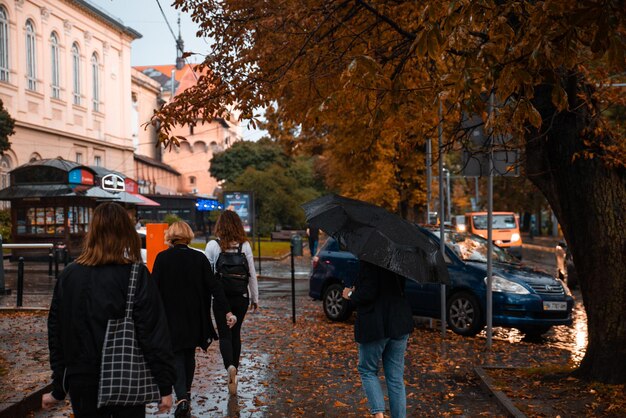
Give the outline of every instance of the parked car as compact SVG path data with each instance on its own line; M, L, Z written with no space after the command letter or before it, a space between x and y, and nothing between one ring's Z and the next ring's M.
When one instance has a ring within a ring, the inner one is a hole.
M554 326L572 324L573 301L568 288L559 280L546 273L525 267L501 248L493 246L493 326L517 328L528 335L537 336L546 332ZM487 241L482 237L464 232L446 231L446 260L451 282L446 288L446 315L449 328L457 334L471 336L480 332L486 324L486 297ZM309 294L313 299L321 300L324 312L329 319L336 321L347 320L353 309L350 302L341 297L343 287L351 287L358 273L359 261L353 254L341 250L337 241L329 238L312 261ZM414 315L440 319L440 284L421 284L407 279L406 293ZM438 244L438 230L424 230Z
M570 289L575 289L578 285L578 278L571 253L569 250L565 241L560 241L555 248L555 254L557 269L557 274L560 279L565 282Z

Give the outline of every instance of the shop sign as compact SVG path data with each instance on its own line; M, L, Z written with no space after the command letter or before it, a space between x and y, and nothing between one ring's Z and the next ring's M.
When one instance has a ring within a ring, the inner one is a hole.
M71 184L90 185L94 185L94 174L84 169L74 169L69 172L69 183Z
M102 178L102 186L101 186L104 190L116 192L120 192L125 191L125 183L123 178L118 175L114 174L108 174Z
M125 186L125 190L130 193L135 194L139 193L138 192L138 186L137 182L129 178L124 179Z

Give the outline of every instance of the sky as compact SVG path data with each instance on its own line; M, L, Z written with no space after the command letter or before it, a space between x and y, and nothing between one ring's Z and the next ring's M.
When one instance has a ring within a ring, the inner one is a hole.
M194 52L201 55L188 57L187 61L192 63L201 61L210 49L209 40L196 37L197 25L193 23L189 14L180 12L173 7L170 0L88 0L93 4L117 18L125 24L141 34L142 38L133 41L131 45L131 66L175 64L176 54L175 40L165 20L166 17L177 38L179 31L177 22L180 15L181 25L180 32L184 42L185 51ZM257 130L246 130L244 120L242 135L244 140L258 140L265 132ZM165 19L159 7L159 3L165 14Z

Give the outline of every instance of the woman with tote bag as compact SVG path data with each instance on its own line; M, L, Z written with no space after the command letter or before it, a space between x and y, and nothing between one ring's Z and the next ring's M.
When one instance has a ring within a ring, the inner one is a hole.
M166 317L158 291L145 266L141 263L140 240L133 223L125 209L116 203L103 203L95 209L84 243L84 250L76 260L65 268L56 283L48 319L48 334L53 383L53 392L43 395L42 408L48 408L61 401L69 393L75 417L108 417L131 418L145 416L145 404L109 406L98 407L99 386L103 347L109 320L123 318L128 314L132 317L137 342L160 395L159 412L166 412L171 408L172 400L171 392L175 377L174 363ZM127 297L135 292L128 312ZM137 282L135 286L130 292L129 282ZM131 268L134 264L135 271L131 280Z

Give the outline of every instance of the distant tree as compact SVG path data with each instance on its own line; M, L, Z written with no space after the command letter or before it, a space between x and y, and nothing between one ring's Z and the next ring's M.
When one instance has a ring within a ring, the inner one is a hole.
M214 177L219 180L233 181L241 175L248 167L252 167L258 170L263 170L276 163L286 166L288 158L277 144L265 137L256 142L250 141L242 141L236 142L229 148L222 152L215 154L210 162L210 174Z
M224 191L235 190L245 190L254 191L257 212L259 219L259 229L261 234L268 234L276 229L277 225L286 226L293 228L305 228L304 214L300 206L303 203L319 196L320 192L313 187L303 185L299 182L310 183L310 179L299 179L289 174L289 170L276 163L264 170L260 170L250 167L233 182L227 183L224 187Z
M0 154L9 149L11 144L8 138L15 133L14 131L15 121L4 107L1 99L0 101Z

